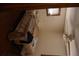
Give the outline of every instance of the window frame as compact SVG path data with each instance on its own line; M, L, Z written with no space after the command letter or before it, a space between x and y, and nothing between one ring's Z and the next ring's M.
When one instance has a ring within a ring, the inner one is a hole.
M49 8L46 9L47 16L59 16L61 12L61 8L58 8L59 10L58 14L51 14L53 15L48 14L48 9L51 9Z

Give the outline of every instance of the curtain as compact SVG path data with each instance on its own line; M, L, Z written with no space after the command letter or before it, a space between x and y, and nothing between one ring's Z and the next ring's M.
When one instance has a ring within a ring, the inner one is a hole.
M65 23L64 33L64 37L66 48L67 55L77 55L76 45L75 45L74 32L74 26L75 14L75 8L67 8L66 12Z

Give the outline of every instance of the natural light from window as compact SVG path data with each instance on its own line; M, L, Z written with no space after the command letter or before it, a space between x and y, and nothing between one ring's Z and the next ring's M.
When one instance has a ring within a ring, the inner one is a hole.
M59 14L59 8L48 8L48 15L55 15Z

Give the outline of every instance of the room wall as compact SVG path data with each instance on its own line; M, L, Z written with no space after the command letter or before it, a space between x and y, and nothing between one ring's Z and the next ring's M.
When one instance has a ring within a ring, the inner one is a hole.
M41 30L45 29L47 32L47 30L51 31L52 30L54 32L63 32L64 27L63 29L64 25L64 20L62 19L65 19L65 8L61 8L60 15L61 16L47 16L46 9L44 10L45 9L38 10L38 18L39 16L38 20L39 20L38 26L39 26L41 27L38 29L43 29ZM48 26L48 28L52 27L53 29L47 29ZM56 25L57 24L59 25ZM56 29L54 29L54 28L55 28Z
M63 35L64 25L65 15L66 9L65 8L61 8L61 12L60 16L47 16L46 9L44 9L38 10L38 14L37 18L39 18L36 20L40 21L38 23L39 31L39 35L37 45L36 51L36 55L42 55L40 54L51 55L66 55L65 44L64 46Z

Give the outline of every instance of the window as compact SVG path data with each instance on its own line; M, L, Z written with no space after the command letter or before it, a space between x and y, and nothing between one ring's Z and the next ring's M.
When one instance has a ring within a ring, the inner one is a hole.
M47 16L56 16L60 15L60 8L48 8L47 11Z

